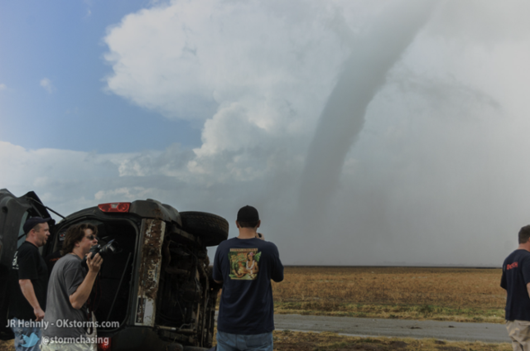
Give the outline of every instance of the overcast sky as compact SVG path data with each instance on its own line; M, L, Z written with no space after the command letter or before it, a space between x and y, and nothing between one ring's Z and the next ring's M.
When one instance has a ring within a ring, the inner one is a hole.
M0 186L19 196L33 189L47 205L65 215L99 203L153 198L184 211L196 210L220 214L230 222L230 236L238 235L234 223L237 210L248 203L259 208L263 234L278 245L284 264L323 265L445 265L500 266L504 257L517 247L518 228L530 223L530 128L528 86L530 79L530 4L522 1L322 0L221 1L59 0L52 5L38 0L0 2Z

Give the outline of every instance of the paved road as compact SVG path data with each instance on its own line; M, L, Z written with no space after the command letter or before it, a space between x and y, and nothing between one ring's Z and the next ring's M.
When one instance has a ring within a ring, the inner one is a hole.
M454 340L493 342L511 342L509 338L504 324L480 323L467 323L451 322L384 319L320 316L275 314L274 318L276 330L307 331L321 332L326 331L355 336L387 336L421 338L433 338L443 340Z

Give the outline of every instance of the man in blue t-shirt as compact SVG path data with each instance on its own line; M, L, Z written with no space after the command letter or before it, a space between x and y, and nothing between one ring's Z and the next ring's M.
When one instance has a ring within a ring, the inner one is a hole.
M502 266L503 271L501 281L501 287L507 290L507 298L505 312L505 318L509 335L512 340L512 344L514 351L530 351L530 246L530 224L519 230L519 247L506 258Z
M236 225L239 231L239 236L222 242L218 247L214 258L213 279L218 283L223 284L217 324L217 351L237 351L246 350L273 351L272 331L274 330L272 289L270 279L279 282L283 280L283 268L276 245L263 239L263 235L256 233L261 223L257 210L250 206L245 206L238 211Z

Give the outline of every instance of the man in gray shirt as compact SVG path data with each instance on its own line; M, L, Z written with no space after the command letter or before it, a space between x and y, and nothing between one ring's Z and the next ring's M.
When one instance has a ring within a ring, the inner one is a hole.
M73 350L90 350L96 351L96 343L95 324L89 314L86 304L103 260L98 253L93 257L87 257L87 264L88 270L82 266L83 259L90 252L90 248L98 243L97 228L90 224L84 223L69 228L66 235L61 252L63 257L57 261L53 269L48 283L47 304L47 309L44 320L43 338L41 347L42 351Z

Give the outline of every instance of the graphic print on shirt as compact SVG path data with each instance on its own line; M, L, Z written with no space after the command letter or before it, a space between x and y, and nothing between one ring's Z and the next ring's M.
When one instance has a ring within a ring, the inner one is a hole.
M230 271L229 277L233 280L252 280L256 279L259 271L259 262L261 254L257 248L250 249L246 248L231 248L229 253Z
M12 265L12 269L15 270L19 270L18 259L18 251L16 251L13 258Z

